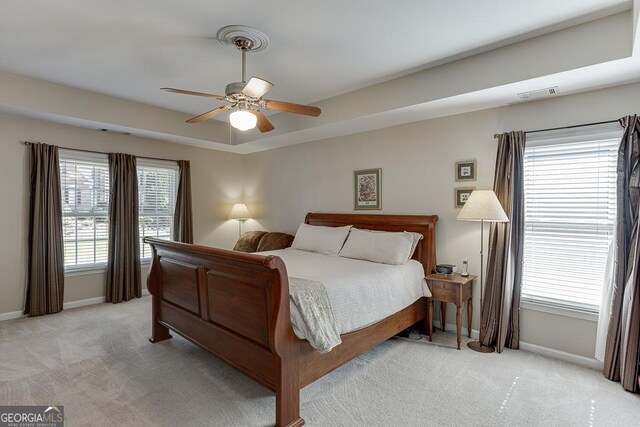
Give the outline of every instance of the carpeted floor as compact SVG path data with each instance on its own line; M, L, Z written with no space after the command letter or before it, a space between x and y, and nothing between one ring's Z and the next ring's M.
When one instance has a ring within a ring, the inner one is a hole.
M116 305L106 304L70 310L54 315L0 322L0 404L64 404L68 426L110 425L163 426L264 426L274 424L274 399L270 392L178 336L155 345L148 342L151 298ZM303 390L301 396L301 414L309 426L467 426L471 425L608 426L637 426L640 419L640 396L628 393L595 371L521 351L506 351L502 354L479 354L464 348L460 352L450 347L456 339L453 335L439 332L433 342L392 339L335 371Z

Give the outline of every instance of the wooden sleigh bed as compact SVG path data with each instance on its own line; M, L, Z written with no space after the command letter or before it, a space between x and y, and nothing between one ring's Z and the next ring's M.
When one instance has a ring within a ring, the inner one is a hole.
M347 362L421 320L425 321L425 331L432 332L432 303L423 297L404 309L371 326L341 336L342 344L325 354L320 354L305 340L299 339L294 333L291 322L287 271L282 260L275 256L263 256L148 238L144 239L153 248L153 258L147 286L152 296L152 334L150 341L154 343L170 338L170 329L203 348L276 393L276 427L304 425L299 410L299 395L301 389ZM425 236L420 242L413 257L423 265L426 274L431 273L435 266L435 226L438 216L330 214L308 213L304 222L311 225L336 226L352 225L357 228L390 231L409 231L421 233Z

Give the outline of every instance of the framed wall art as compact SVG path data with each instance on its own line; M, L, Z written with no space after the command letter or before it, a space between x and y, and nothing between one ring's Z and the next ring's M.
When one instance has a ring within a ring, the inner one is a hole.
M456 182L467 181L477 181L477 171L476 173L477 166L477 160L469 160L467 161L460 161L455 163L455 172Z
M454 202L455 208L461 208L463 207L472 191L475 190L475 187L460 187L454 189L454 195L455 199Z
M358 170L354 171L354 210L381 210L381 168L373 169Z

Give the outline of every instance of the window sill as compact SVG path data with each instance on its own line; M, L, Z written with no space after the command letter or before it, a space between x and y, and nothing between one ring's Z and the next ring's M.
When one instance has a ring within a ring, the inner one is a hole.
M559 316L575 318L589 321L598 322L598 313L578 310L565 307L559 307L546 304L537 301L523 300L520 305L521 309L536 311L557 315Z
M91 265L93 266L75 268L71 269L67 269L63 272L65 277L83 276L88 275L101 274L105 273L107 269L107 265L99 266ZM141 268L149 268L151 264L151 259L144 259L140 261Z
M82 276L86 275L101 274L106 272L108 266L104 265L100 266L92 265L93 266L75 268L71 269L66 269L64 272L64 276L67 277Z

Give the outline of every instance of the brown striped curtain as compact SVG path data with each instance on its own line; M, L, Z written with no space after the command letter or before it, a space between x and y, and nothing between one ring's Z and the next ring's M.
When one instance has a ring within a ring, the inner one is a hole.
M63 310L64 278L64 262L62 220L62 211L58 147L39 143L29 143L30 199L30 207L28 241L27 292L24 314L32 316L55 313Z
M640 117L633 115L619 119L624 131L618 153L617 176L616 258L610 321L608 331L603 373L608 379L621 382L624 389L634 392L639 392L639 386L640 308L640 238L639 230L640 188Z
M116 303L129 300L135 297L142 297L140 264L140 253L138 209L138 188L135 156L121 153L109 153L110 202L109 207L109 235L106 301Z
M481 317L480 339L483 345L495 346L498 353L503 351L505 344L508 348L519 349L519 313L522 279L523 242L524 238L524 210L523 165L525 141L525 131L499 134L493 189L509 219L508 223L492 223L490 231L487 268L487 277Z
M173 222L173 240L186 243L193 243L193 230L192 207L191 187L190 162L186 160L178 160L179 172L179 181L177 193L175 210Z

